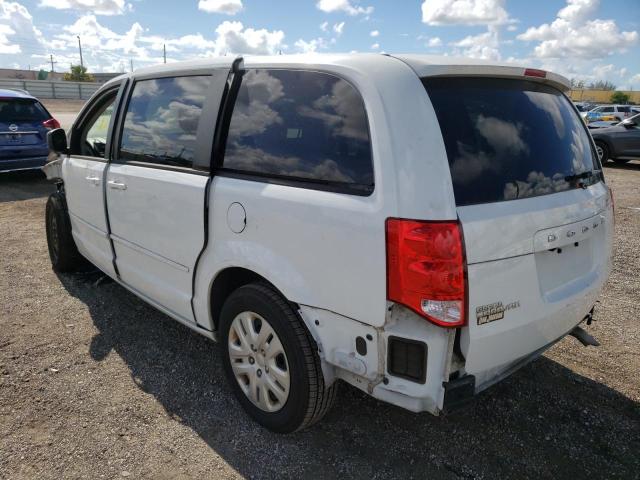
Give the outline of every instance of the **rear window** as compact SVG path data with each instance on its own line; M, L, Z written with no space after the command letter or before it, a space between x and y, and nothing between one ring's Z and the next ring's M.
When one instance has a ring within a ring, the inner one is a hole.
M630 107L626 106L620 106L622 107L618 107L618 111L621 112L626 113L630 113L631 110Z
M0 99L0 122L8 123L25 122L41 122L50 118L43 106L37 101L30 99L10 98L12 99Z
M595 183L600 180L599 167L584 124L573 109L569 100L559 91L543 84L522 80L463 78L431 78L423 80L437 115L447 153L457 206L518 199L555 193Z

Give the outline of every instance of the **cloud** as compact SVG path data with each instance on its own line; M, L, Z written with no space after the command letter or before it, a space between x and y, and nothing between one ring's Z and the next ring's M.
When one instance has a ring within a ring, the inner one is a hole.
M530 42L534 41L539 43L534 48L533 55L540 58L601 59L615 53L623 52L637 44L639 39L638 31L621 31L614 20L588 19L595 11L598 5L598 0L568 0L567 5L558 12L557 17L553 22L543 24L537 27L531 27L516 37L520 40Z
M378 50L380 47L379 43L375 43L373 44L372 44L370 48L373 50Z
M41 31L34 26L33 19L27 8L16 2L12 2L0 1L0 53L11 54L22 53L24 45L35 46L44 46L45 42Z
M124 0L41 0L40 6L53 8L63 10L73 9L79 11L87 11L97 15L119 15L124 13L132 8L131 4L126 4Z
M373 37L378 37L380 32L378 30L374 30L370 32L370 36Z
M328 31L329 23L326 21L321 24L320 25L320 29L324 32Z
M333 31L339 36L343 33L344 25L345 27L345 22L339 22L341 23L334 24L333 27Z
M501 55L499 49L499 40L497 28L490 26L487 32L481 34L468 36L457 42L452 43L451 45L458 48L453 51L454 55L460 55L468 57L489 60L501 60Z
M237 22L225 21L216 28L216 36L214 51L214 55L223 55L228 53L239 54L273 55L286 46L283 43L285 33L280 30L275 30L271 31L264 29L245 28L241 22Z
M199 0L198 9L210 13L215 13L231 15L235 15L243 9L243 5L241 0ZM58 1L56 0L50 0L53 1Z
M324 38L318 37L318 38L307 41L300 39L295 42L294 45L298 50L304 53L310 53L318 51L320 49L324 49L328 47L327 43Z
M477 25L504 24L511 21L507 12L504 7L504 0L425 0L422 4L422 22L431 25Z
M442 45L442 40L438 37L434 37L429 39L426 45L429 47L438 47Z
M12 44L8 37L9 36L15 34L15 32L9 25L0 24L0 54L15 54L21 52L21 48L19 44Z
M358 5L353 5L350 0L317 0L316 7L320 10L327 13L337 12L341 11L353 16L359 15L361 14L368 15L372 13L374 9L372 6L363 7Z

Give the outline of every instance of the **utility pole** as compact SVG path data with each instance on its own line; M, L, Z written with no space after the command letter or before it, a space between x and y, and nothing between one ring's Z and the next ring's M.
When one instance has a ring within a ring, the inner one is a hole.
M134 60L130 59L130 71L133 72L133 61Z
M82 52L81 44L81 40L79 35L77 36L79 48L80 62L81 67L83 67L84 68Z
M54 70L54 64L58 62L54 62L53 57L53 56L51 53L50 55L51 71L53 74Z
M167 63L166 58L166 44L163 44L163 52L164 64L166 64Z

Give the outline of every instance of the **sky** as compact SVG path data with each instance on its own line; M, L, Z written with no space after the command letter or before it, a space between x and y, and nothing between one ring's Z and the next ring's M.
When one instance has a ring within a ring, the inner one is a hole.
M167 62L222 55L243 54L285 54L307 52L372 52L458 55L545 69L587 82L609 80L622 89L640 89L640 0L68 0L0 0L0 67L51 70L50 58L53 54L55 71L68 71L70 64L79 64L78 35L82 43L83 59L90 72L120 72L139 67L163 62L163 46L166 47Z

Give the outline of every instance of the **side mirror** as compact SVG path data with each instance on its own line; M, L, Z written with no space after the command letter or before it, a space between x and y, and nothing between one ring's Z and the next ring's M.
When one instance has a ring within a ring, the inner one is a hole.
M47 134L47 143L50 151L59 154L68 154L69 152L65 130L61 128L55 128L57 129L50 130Z

